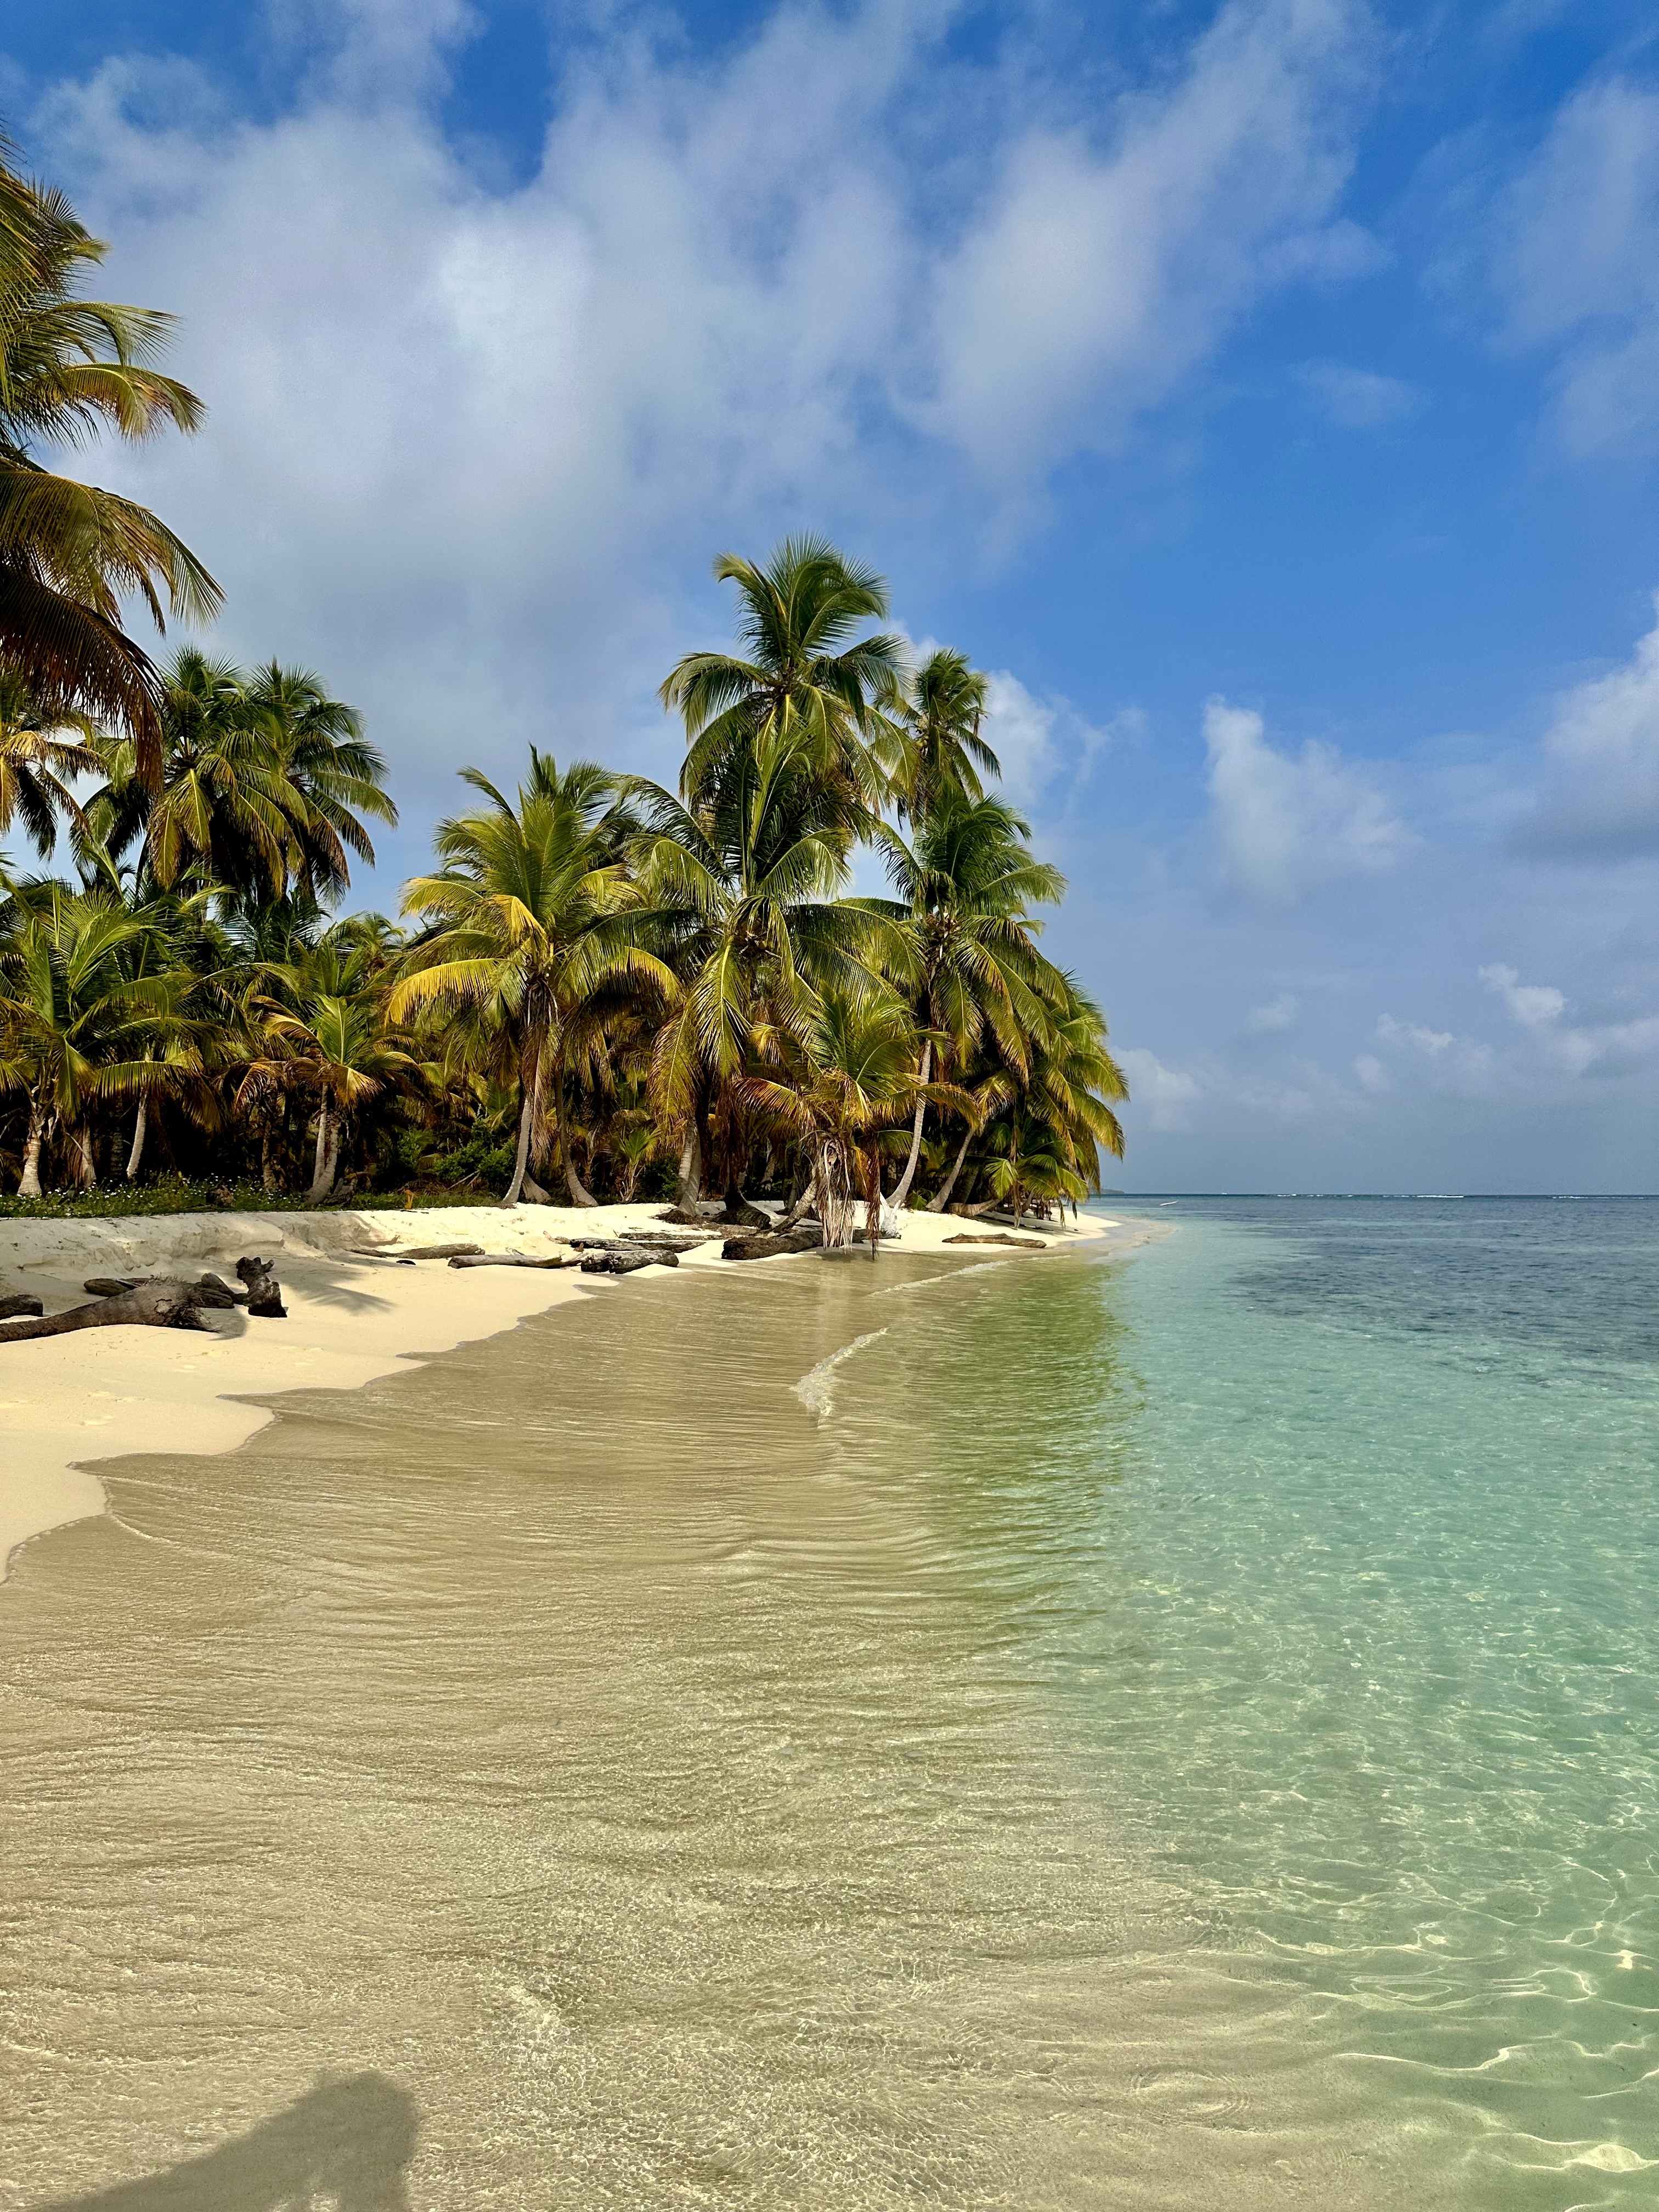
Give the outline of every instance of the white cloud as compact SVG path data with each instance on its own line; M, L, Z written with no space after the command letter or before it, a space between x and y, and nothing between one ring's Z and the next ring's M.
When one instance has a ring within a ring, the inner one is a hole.
M1413 842L1411 833L1393 816L1381 791L1330 747L1310 739L1297 757L1277 751L1266 742L1261 715L1212 698L1205 708L1204 731L1208 753L1208 787L1224 872L1234 886L1267 904L1289 905L1309 891L1342 878L1381 875L1397 865Z
M1420 410L1424 397L1414 386L1395 378L1332 361L1304 362L1295 372L1297 380L1311 402L1337 426L1368 429L1405 420Z
M1482 1097L1491 1092L1496 1057L1486 1043L1423 1024L1402 1021L1386 1012L1378 1017L1376 1033L1380 1046L1391 1056L1395 1067L1409 1065L1410 1073L1402 1079L1409 1088L1428 1088L1461 1097ZM1392 1087L1397 1077L1386 1063L1369 1055L1369 1068L1381 1073L1381 1080L1361 1071L1361 1081L1376 1092Z
M1540 1053L1551 1064L1572 1077L1589 1073L1619 1075L1644 1067L1659 1060L1659 1014L1643 1016L1627 1021L1580 1024L1565 1020L1569 1003L1565 994L1554 986L1522 983L1515 968L1501 963L1481 967L1479 979L1503 1000L1514 1021L1531 1036Z
M1534 813L1517 825L1514 840L1524 848L1571 857L1618 859L1659 850L1659 595L1656 595L1656 627L1638 641L1630 662L1562 696L1545 740L1545 753L1553 772Z
M1244 1025L1247 1032L1254 1036L1286 1031L1295 1024L1300 1011L1300 1001L1296 995L1286 991L1279 993L1271 1000L1252 1008L1247 1015Z
M1565 346L1559 378L1563 429L1570 443L1583 451L1627 441L1650 447L1659 436L1659 93L1614 77L1579 90L1560 107L1544 143L1510 193L1499 275L1508 297L1512 333L1524 343L1557 342Z
M1152 1128L1163 1131L1187 1127L1191 1109L1202 1094L1203 1085L1195 1076L1165 1066L1148 1049L1133 1047L1117 1055L1128 1082L1132 1103L1147 1110Z
M1346 173L1351 131L1340 94L1365 33L1358 0L1235 0L1164 80L1102 116L1098 144L1039 120L1077 102L1010 58L975 91L984 127L971 165L942 170L905 125L936 125L955 84L939 49L951 0L869 0L844 12L779 6L745 41L711 61L630 28L606 28L570 58L536 173L511 189L487 190L438 128L433 96L471 19L458 0L356 0L337 9L293 0L282 16L290 48L325 44L294 104L264 121L229 112L207 80L184 64L118 63L51 92L28 125L29 150L114 242L111 289L180 313L177 368L210 402L204 434L97 462L106 477L155 500L226 583L222 650L304 659L366 709L396 769L413 843L457 757L510 765L528 738L667 769L677 750L651 696L664 666L710 625L705 562L722 543L763 545L797 519L872 538L989 528L1014 483L1161 398L1256 298L1342 253L1319 228ZM1029 793L1055 757L1096 744L1060 702L1018 698L1006 678L1000 702Z
M1086 782L1097 760L1117 737L1137 734L1143 719L1134 708L1125 709L1104 728L1089 723L1063 696L1036 696L1011 672L1003 670L988 676L983 734L1001 763L1003 791L1016 807L1032 810L1063 774L1073 795Z
M985 212L942 270L937 296L933 394L922 419L970 452L990 476L1019 479L1072 447L1115 444L1133 410L1159 398L1272 283L1310 272L1333 243L1339 260L1352 261L1348 225L1334 242L1325 227L1349 171L1352 142L1348 97L1364 64L1370 19L1349 0L1237 0L1222 9L1170 88L1126 98L1103 149L1083 131L1039 126L1006 141L992 167L997 181Z
M1385 1093L1394 1088L1394 1079L1382 1062L1373 1054L1359 1054L1353 1062L1356 1078L1366 1091L1378 1095Z

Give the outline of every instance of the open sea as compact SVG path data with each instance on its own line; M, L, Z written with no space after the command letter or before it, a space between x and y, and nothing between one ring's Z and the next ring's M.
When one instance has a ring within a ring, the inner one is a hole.
M1659 2203L1659 1201L1123 1200L1174 1233L1133 1255L818 1260L629 1282L359 1393L285 1396L274 1425L233 1455L106 1462L111 1513L31 1545L0 1597L0 2207L15 2212L884 2212L932 2205L957 2212L1630 2212Z

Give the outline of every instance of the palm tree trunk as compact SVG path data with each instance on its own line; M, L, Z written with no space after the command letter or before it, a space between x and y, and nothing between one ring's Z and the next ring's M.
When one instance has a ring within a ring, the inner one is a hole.
M148 1095L141 1094L137 1105L133 1138L125 1168L125 1180L131 1182L136 1180L142 1163L148 1130Z
M332 1186L337 1146L332 1136L331 1099L325 1088L320 1097L313 1180L307 1196L309 1204L317 1204L328 1195Z
M84 1124L70 1134L71 1152L76 1180L83 1192L89 1192L96 1188L96 1171L94 1148L94 1135L90 1124Z
M32 1099L26 1146L17 1195L38 1199L42 1195L40 1176L40 1164L46 1120L45 1103L38 1098Z
M695 1208L702 1197L702 1167L697 1114L694 1111L687 1121L678 1170L677 1189L677 1205L683 1209Z
M562 1076L562 1071L556 1079L556 1114L557 1141L568 1191L572 1204L580 1207L595 1206L598 1202L581 1182L576 1170L566 1121Z
M965 1133L955 1160L945 1183L929 1203L927 1210L938 1213L944 1212L965 1160L966 1153L974 1133L971 1123Z
M261 1182L264 1191L268 1194L275 1194L280 1187L276 1167L270 1123L268 1119L261 1131ZM279 1098L277 1109L286 1125L286 1099Z
M920 1158L927 1102L925 1097L919 1096L915 1111L910 1150L903 1172L890 1198L890 1203L896 1212L902 1211L907 1200ZM932 1039L924 1042L920 1077L920 1084L925 1087L930 1079L933 1050Z
M520 1201L527 1170L532 1126L534 1115L534 1084L526 1086L523 1092L514 1173L508 1188L501 1203L505 1207L515 1206Z

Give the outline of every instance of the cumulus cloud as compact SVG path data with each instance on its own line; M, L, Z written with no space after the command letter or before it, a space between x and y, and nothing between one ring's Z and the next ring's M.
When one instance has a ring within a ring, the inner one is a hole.
M1136 1107L1146 1109L1152 1127L1162 1132L1187 1127L1192 1109L1203 1093L1203 1085L1196 1076L1166 1066L1145 1048L1131 1048L1119 1054L1119 1060L1129 1085L1131 1098Z
M1295 372L1297 381L1311 404L1340 428L1372 428L1402 421L1420 411L1424 397L1415 386L1396 378L1333 361L1303 362Z
M988 676L983 734L1001 763L1003 791L1016 806L1033 810L1063 775L1073 794L1086 781L1098 759L1117 736L1136 733L1143 719L1135 708L1124 709L1106 728L1091 724L1064 697L1036 696L1011 672L1003 669Z
M1247 1015L1244 1025L1248 1034L1266 1035L1288 1030L1296 1024L1300 1010L1300 1001L1295 994L1285 990L1277 994L1273 1000L1252 1008Z
M1554 986L1523 983L1516 969L1505 963L1491 963L1480 969L1480 980L1502 999L1514 1021L1530 1035L1542 1058L1568 1075L1621 1075L1659 1062L1659 1014L1642 1016L1628 1021L1578 1024L1566 1020L1569 1002L1565 994Z
M650 694L656 676L709 622L704 562L720 543L764 540L797 517L882 538L991 528L1012 489L1157 402L1272 288L1353 263L1346 231L1326 222L1350 159L1345 92L1367 37L1360 0L1236 0L1160 81L1081 124L1073 88L1040 82L1014 58L975 80L976 160L954 171L927 151L956 85L942 49L951 0L869 0L844 11L779 6L712 60L609 17L562 60L556 107L533 174L507 188L486 186L436 119L448 52L475 25L462 0L291 0L279 13L301 89L264 118L228 110L218 88L186 64L119 62L52 89L28 120L29 150L115 243L111 288L181 313L178 367L211 406L204 435L99 461L109 478L156 501L227 584L224 650L301 657L366 708L398 770L413 841L433 795L421 782L459 756L510 763L527 737L665 769L675 756ZM1017 699L1007 681L1006 739L1036 774L1076 735L1037 726L1055 703Z
M1328 745L1310 739L1295 757L1268 745L1262 716L1217 698L1207 702L1204 720L1212 811L1224 875L1236 888L1267 905L1289 905L1311 890L1344 878L1382 875L1397 865L1413 842L1410 831L1394 817L1381 790Z
M1491 1090L1496 1058L1489 1044L1449 1031L1399 1019L1386 1012L1378 1018L1375 1035L1389 1061L1368 1054L1355 1064L1365 1088L1378 1092L1392 1088L1395 1079L1391 1066L1409 1066L1409 1084L1461 1096L1484 1096Z
M1273 0L1224 8L1171 88L1126 99L1103 136L1042 126L1011 137L993 164L996 183L985 212L941 268L934 306L934 387L922 419L972 453L989 475L1020 477L1079 443L1109 447L1135 409L1159 398L1272 283L1317 266L1322 254L1352 259L1347 226L1332 238L1329 219L1352 162L1350 93L1364 63L1369 18L1348 0Z
M1513 838L1522 848L1565 857L1620 859L1659 851L1659 598L1656 595L1656 627L1639 641L1630 661L1601 678L1577 687L1561 697L1545 740L1545 754L1553 773L1534 812L1517 824Z
M1617 76L1591 84L1564 103L1538 153L1514 186L1506 208L1499 276L1508 297L1511 333L1522 343L1554 343L1563 347L1559 385L1562 425L1570 444L1584 450L1631 442L1650 447L1659 441L1659 92Z

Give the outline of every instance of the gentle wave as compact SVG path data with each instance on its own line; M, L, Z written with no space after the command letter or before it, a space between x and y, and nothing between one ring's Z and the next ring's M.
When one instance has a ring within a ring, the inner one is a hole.
M822 1420L828 1417L833 1403L831 1383L834 1372L854 1354L889 1333L886 1327L861 1335L817 1363L793 1387L794 1395Z

